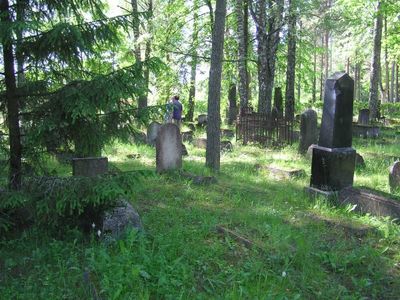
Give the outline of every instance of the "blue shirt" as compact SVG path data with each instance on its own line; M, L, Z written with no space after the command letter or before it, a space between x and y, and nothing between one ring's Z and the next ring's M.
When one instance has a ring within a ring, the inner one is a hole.
M173 103L173 119L178 120L180 120L182 117L182 113L183 107L179 100L174 100Z

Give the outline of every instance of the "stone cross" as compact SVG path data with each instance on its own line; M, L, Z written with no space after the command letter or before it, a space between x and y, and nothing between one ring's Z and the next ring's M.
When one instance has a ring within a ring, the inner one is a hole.
M73 158L72 161L73 172L73 176L80 176L91 177L104 174L108 172L108 158L106 157L89 157L87 158Z
M157 172L162 172L177 169L181 169L182 165L182 140L180 132L178 126L174 124L170 123L161 126L156 142L156 164Z
M152 146L155 146L157 137L161 127L161 124L157 122L152 122L147 129L147 143Z
M313 148L312 165L310 186L321 191L338 191L353 184L353 180L355 165L355 158L356 152L352 147L352 125L353 107L354 81L347 73L336 73L326 80L325 87L323 113L318 145Z
M317 144L317 134L318 136L317 127L317 114L314 110L310 109L309 109L304 112L301 115L300 128L300 132L299 153L303 154L307 152L308 148L313 144Z

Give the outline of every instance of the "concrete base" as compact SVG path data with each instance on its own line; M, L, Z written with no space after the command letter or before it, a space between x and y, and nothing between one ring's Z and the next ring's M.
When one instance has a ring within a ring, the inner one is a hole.
M311 199L314 199L318 197L321 197L327 200L332 201L336 201L338 197L338 192L336 191L325 191L312 187L306 187L305 186L304 191Z

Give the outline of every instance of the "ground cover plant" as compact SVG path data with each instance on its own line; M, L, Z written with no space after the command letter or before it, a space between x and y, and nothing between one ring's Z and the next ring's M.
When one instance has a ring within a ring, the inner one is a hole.
M166 298L170 299L249 298L291 299L296 298L347 299L376 298L395 299L400 291L400 265L399 225L388 219L359 215L349 207L336 208L322 199L311 201L303 192L303 187L308 185L310 172L310 159L299 155L295 144L280 150L266 150L255 145L245 146L235 145L234 151L222 155L221 173L217 175L218 183L198 187L177 172L160 175L154 174L141 179L130 193L129 198L140 214L145 228L145 233L128 232L122 240L107 243L98 238L96 228L88 237L75 229L68 229L56 238L51 233L35 226L2 240L0 251L1 262L0 293L4 299L81 299L93 297L104 299L135 299ZM147 145L115 144L105 149L111 164L122 171L155 170L155 150ZM356 170L355 185L367 186L388 192L387 174L389 165L394 160L383 155L375 156L365 155L366 168ZM294 179L276 179L264 170L256 170L255 164L272 164L276 166L304 168L306 176ZM204 167L204 150L187 145L190 155L184 159L184 170L197 174L209 175L209 170ZM373 153L380 140L355 139L354 147L364 153ZM399 142L394 137L389 145L379 146L383 153L392 153ZM250 241L249 245L229 234L217 231L219 225ZM51 165L66 176L70 171L53 161ZM130 159L132 153L141 154Z

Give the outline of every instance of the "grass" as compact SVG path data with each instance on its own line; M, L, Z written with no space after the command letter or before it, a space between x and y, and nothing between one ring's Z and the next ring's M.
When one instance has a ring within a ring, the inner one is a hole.
M88 238L76 230L66 231L62 238L55 239L50 233L34 227L0 242L0 299L90 299L95 292L102 299L349 299L397 299L400 292L400 226L389 219L358 215L348 207L336 208L322 200L310 201L303 193L303 187L309 184L310 160L296 153L296 145L280 150L267 150L254 146L235 146L234 152L222 154L221 173L217 175L218 183L210 186L197 186L175 173L151 176L144 179L131 196L131 201L141 215L146 233L129 232L124 239L114 243L104 243L92 236ZM388 168L394 160L382 154L398 155L399 140L391 137L392 144L379 146L379 140L354 140L354 147L361 153L378 153L377 157L365 154L367 168L356 170L355 186L366 186L388 192ZM138 169L155 170L155 150L147 146L116 144L105 149L111 164L125 171ZM277 180L263 170L257 171L254 166L258 163L306 170L306 177L288 180ZM184 169L196 174L211 175L204 167L205 151L188 145L189 156L184 159ZM223 226L252 241L256 246L249 248L231 237L217 232L217 225ZM61 175L70 175L70 169L50 161ZM139 159L127 159L126 154L141 154Z

